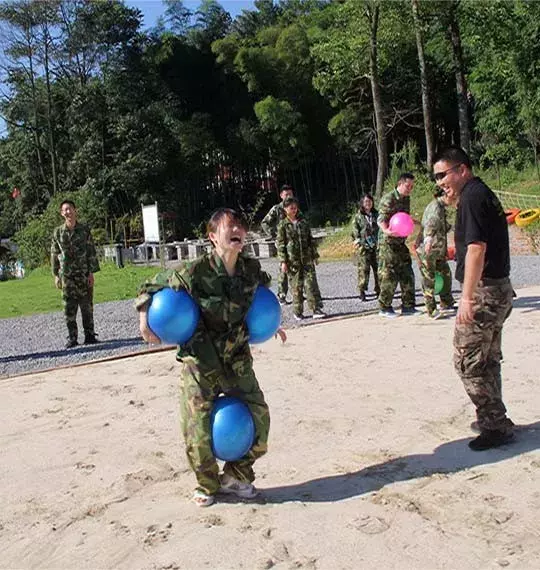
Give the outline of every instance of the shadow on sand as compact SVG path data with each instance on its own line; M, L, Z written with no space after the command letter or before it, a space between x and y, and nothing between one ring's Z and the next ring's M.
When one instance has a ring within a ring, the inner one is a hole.
M470 451L467 444L468 439L461 439L445 443L434 449L433 453L403 456L350 473L319 478L291 485L263 489L263 503L282 503L294 501L305 502L333 502L355 497L378 490L389 484L437 474L446 474L455 473L473 467L497 463L540 448L540 421L532 424L516 426L516 438L514 442L499 448L481 452Z
M10 356L0 357L0 363L22 362L30 360L35 360L52 358L65 357L75 353L79 355L84 354L96 354L97 357L100 352L129 346L136 347L145 344L139 336L131 338L102 341L97 344L89 345L82 345L69 349L63 349L57 350L36 352Z

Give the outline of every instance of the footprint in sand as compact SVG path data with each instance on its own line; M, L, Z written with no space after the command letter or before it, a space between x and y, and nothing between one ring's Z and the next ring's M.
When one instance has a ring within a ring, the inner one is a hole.
M76 463L74 467L79 470L82 470L84 473L89 474L96 468L95 464L82 462L83 461L80 461Z
M114 531L117 536L124 536L128 535L132 532L131 531L129 527L119 522L119 521L114 520L109 523L112 527Z
M169 522L165 527L160 529L158 525L150 525L146 530L146 535L143 542L146 546L154 546L158 543L163 542L167 542L173 525Z
M223 526L227 523L218 515L208 515L200 518L199 521L203 526L207 528L211 528L217 526Z
M354 520L346 526L360 531L365 534L371 535L380 534L386 531L390 528L390 524L386 522L383 518L368 515L364 515L354 519Z

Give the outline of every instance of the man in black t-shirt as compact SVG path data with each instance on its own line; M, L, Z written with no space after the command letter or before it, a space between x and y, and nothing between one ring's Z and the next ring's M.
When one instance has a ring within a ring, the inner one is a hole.
M511 313L513 289L509 279L510 267L509 242L506 216L498 198L481 180L473 175L470 160L466 153L459 147L449 147L438 154L434 161L434 177L439 187L444 190L451 203L457 207L455 231L456 255L456 278L462 285L462 293L457 313L454 337L454 364L469 396L476 408L477 418L481 432L477 438L469 442L469 447L476 451L497 447L513 439L512 422L506 415L506 409L502 401L501 382L501 340L503 324Z

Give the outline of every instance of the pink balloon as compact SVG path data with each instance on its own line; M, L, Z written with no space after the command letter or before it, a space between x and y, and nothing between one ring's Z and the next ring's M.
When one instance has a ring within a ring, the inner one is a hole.
M398 212L390 218L389 227L394 233L400 237L407 237L413 233L414 227L414 223L410 215L404 212Z

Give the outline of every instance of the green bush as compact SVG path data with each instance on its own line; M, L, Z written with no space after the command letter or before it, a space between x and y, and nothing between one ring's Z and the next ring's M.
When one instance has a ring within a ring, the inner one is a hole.
M67 199L71 200L76 204L80 221L88 223L92 226L103 226L105 222L105 208L94 195L87 191L82 190L77 192L68 193L56 196L51 200L43 214L30 219L24 227L14 235L14 241L19 247L18 255L22 260L26 268L30 270L49 262L51 238L54 228L62 224L62 219L59 212L61 202Z
M92 228L91 231L92 237L96 245L103 245L107 243L108 241L108 234L106 229L102 228Z

